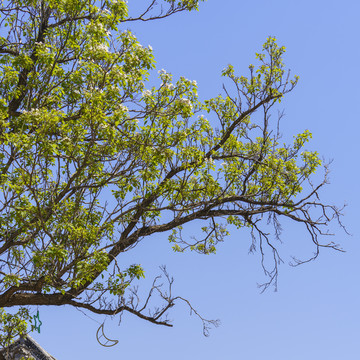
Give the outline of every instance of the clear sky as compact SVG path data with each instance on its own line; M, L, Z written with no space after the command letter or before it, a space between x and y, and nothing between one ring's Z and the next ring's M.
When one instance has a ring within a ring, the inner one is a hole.
M291 136L308 128L313 134L313 139L308 148L316 150L328 160L333 159L330 178L331 184L322 191L323 200L340 206L346 202L344 222L353 236L347 236L336 226L333 241L340 243L347 252L341 253L324 249L316 261L296 268L288 266L290 255L311 256L313 249L304 229L288 222L284 224L283 245L278 244L286 263L281 265L277 293L270 289L261 295L256 284L265 281L260 264L259 254L247 255L251 240L248 233L233 231L227 241L219 245L217 255L173 254L165 236L149 238L128 254L123 261L141 263L145 269L148 283L158 271L158 266L164 264L175 279L174 292L189 299L204 317L221 319L221 326L213 330L208 338L203 337L201 323L180 303L169 312L175 326L171 328L157 326L125 314L119 327L117 317L105 321L105 332L108 337L119 340L119 344L111 348L100 347L95 338L96 330L104 318L90 314L90 318L70 307L40 308L41 334L31 334L45 349L59 360L72 359L98 360L133 359L249 359L254 360L359 359L360 316L359 267L360 246L359 241L359 160L358 155L360 124L359 112L360 2L353 0L334 1L328 0L261 0L253 1L231 0L209 0L201 5L199 12L179 14L163 21L139 24L132 27L143 45L152 45L159 69L164 68L178 77L182 75L198 82L200 95L203 99L216 96L222 90L221 70L229 63L246 76L248 64L254 63L254 56L269 35L277 37L279 45L286 46L285 64L300 77L299 85L280 103L286 114L282 121L283 137L291 140Z

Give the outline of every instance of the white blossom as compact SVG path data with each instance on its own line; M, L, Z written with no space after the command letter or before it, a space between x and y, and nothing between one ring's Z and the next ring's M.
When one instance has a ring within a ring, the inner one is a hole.
M111 11L109 9L105 8L100 11L100 12L107 15L111 15Z
M27 111L28 110L24 110L23 109L22 114L26 115L24 114L29 114L34 115L36 116L41 114L41 111L37 108L31 108L31 109Z
M113 0L112 3L116 5L117 4L122 3L126 3L127 5L128 1L126 0Z
M90 47L91 52L92 51L99 52L108 52L109 47L104 44L97 44Z
M124 105L120 104L119 107L119 109L123 112L127 112L128 110L128 108Z
M150 97L152 94L153 93L149 90L146 90L142 93L143 97Z
M190 100L186 98L181 98L180 101L185 105L191 108L191 110L193 106L192 105Z
M181 98L180 100L183 104L184 103L188 105L191 105L191 103L189 99L185 98Z

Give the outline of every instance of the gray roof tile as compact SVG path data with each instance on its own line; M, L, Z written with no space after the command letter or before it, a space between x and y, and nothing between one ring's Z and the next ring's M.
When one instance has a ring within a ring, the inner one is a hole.
M20 360L22 357L26 359L43 360L57 360L47 352L31 337L32 336L27 335L21 338L20 338L8 347L0 351L0 360Z

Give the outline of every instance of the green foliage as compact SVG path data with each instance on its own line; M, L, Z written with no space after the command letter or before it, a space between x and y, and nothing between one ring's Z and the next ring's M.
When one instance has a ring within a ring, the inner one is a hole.
M0 322L1 326L0 339L0 344L1 348L7 347L19 336L25 335L27 332L28 324L31 324L33 320L29 313L28 309L23 307L19 307L21 308L14 314L8 313L2 308L0 308Z

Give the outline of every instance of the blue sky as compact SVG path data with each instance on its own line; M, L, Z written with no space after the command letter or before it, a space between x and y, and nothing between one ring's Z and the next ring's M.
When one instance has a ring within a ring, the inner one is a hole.
M269 35L275 36L280 44L286 46L285 64L300 77L299 85L280 103L286 114L282 121L281 128L285 139L291 139L293 135L308 128L314 135L308 148L319 152L327 161L332 159L330 179L331 184L322 191L322 200L340 205L348 203L343 221L353 236L348 236L337 227L332 228L337 233L332 240L342 245L346 254L324 249L317 261L294 268L287 265L291 255L311 256L313 249L304 229L288 222L284 223L283 244L278 246L284 255L285 264L281 265L277 293L270 289L261 295L256 284L265 281L261 268L259 254L247 255L251 240L248 233L233 231L227 241L219 245L217 255L205 256L194 254L173 254L165 236L150 238L128 253L125 261L141 263L146 271L148 282L158 271L158 266L164 264L175 279L174 291L192 301L193 305L206 317L221 319L221 326L213 330L208 338L203 337L201 323L180 303L169 313L175 327L167 328L150 324L126 314L118 327L118 318L105 321L105 332L108 337L120 340L119 344L111 348L103 348L96 342L95 333L103 318L91 314L87 317L77 310L66 307L40 309L40 316L43 323L40 334L32 333L33 337L58 360L80 358L89 360L103 358L110 360L123 358L168 359L265 359L291 360L316 359L358 359L360 328L359 256L358 205L360 201L358 188L359 166L357 151L360 130L358 108L360 94L358 65L360 54L359 44L360 25L358 19L360 5L358 1L314 1L264 0L252 1L230 0L210 0L201 5L199 12L180 14L159 22L136 24L132 28L143 45L152 45L159 69L164 68L176 77L183 76L197 81L202 99L216 96L222 89L221 70L229 63L233 64L239 73L247 74L247 66L254 61L254 56Z

